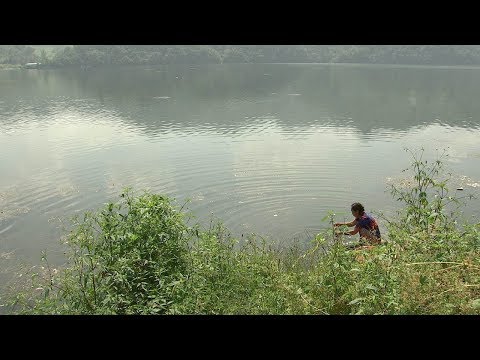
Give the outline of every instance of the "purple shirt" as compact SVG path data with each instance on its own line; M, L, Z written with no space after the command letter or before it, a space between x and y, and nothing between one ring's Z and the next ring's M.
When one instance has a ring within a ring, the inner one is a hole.
M360 217L356 218L356 224L355 229L359 231L362 227L363 228L369 231L374 231L376 236L380 239L380 231L378 225L376 221L371 215L364 212Z

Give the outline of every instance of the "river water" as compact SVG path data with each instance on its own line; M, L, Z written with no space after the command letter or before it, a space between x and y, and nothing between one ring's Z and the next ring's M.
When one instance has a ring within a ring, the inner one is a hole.
M0 76L0 267L5 274L19 258L39 262L41 250L48 250L53 262L61 262L64 256L58 239L65 233L60 221L118 199L123 188L146 189L172 196L181 204L190 198L188 207L199 222L208 223L212 216L219 218L235 234L256 233L279 242L306 240L328 224L320 221L330 210L336 212L338 221L351 220L349 208L352 202L361 201L368 211L391 213L399 206L388 192L388 182L406 175L401 172L412 160L403 148L417 149L424 146L426 158L435 159L436 149L448 150L447 168L453 172L454 187L462 186L465 194L476 194L480 188L480 68L452 67L302 64L240 64L199 66L125 67L84 71L67 69L43 70L1 70ZM469 214L478 214L478 201L471 201L468 207Z

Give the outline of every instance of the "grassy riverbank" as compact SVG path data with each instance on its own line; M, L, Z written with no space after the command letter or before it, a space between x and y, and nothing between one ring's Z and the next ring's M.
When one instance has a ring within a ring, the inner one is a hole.
M34 269L23 289L17 292L10 304L15 312L45 314L480 314L480 224L462 224L456 215L462 200L450 196L441 158L428 162L422 159L423 152L413 153L412 172L414 182L403 187L392 185L391 194L405 206L396 219L380 219L387 231L385 243L372 249L348 250L334 235L327 222L325 232L318 234L306 250L294 245L280 249L256 236L241 241L234 239L221 224L213 224L205 229L197 224L191 225L187 214L166 197L158 194L124 192L118 201L76 220L74 230L65 238L70 260L62 270L51 269L45 256L43 268ZM335 221L332 213L329 221Z

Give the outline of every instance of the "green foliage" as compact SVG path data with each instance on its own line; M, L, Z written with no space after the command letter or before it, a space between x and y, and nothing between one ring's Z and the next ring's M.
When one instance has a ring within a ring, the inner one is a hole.
M406 206L396 219L386 220L388 242L375 247L350 250L341 243L330 227L315 237L305 250L295 244L280 249L260 237L252 235L242 242L232 237L220 223L212 224L207 230L198 224L189 227L182 209L177 210L167 197L150 193L134 196L127 189L118 203L110 203L97 213L86 213L67 237L69 262L59 271L50 267L45 255L43 270L32 275L30 285L17 293L10 303L15 312L41 314L346 314L480 314L480 224L460 224L451 216L446 216L446 209L453 204L462 203L448 191L448 178L444 177L442 155L431 163L424 160L422 151L412 153L413 183L406 187L392 186L392 194ZM324 219L333 224L335 215L330 211Z
M404 203L403 213L399 215L405 219L405 223L401 225L410 232L415 233L419 231L423 231L429 233L433 232L437 236L441 236L455 230L458 219L458 211L461 206L465 205L464 200L473 198L473 195L457 196L449 189L448 185L451 178L452 173L445 173L443 160L448 156L445 151L432 162L423 159L424 151L423 148L415 153L411 150L405 149L411 154L413 161L410 168L405 169L403 172L412 171L414 176L411 180L402 186L391 184L391 193L397 200Z
M36 62L40 60L39 56L35 54L35 49L29 46L21 45L0 45L0 64L24 64L30 62Z
M69 264L58 278L50 279L41 287L45 289L45 299L55 297L59 305L54 309L46 308L55 312L80 313L92 314L99 313L132 314L165 313L172 302L172 289L183 276L187 268L187 229L182 220L183 215L174 208L166 197L153 194L146 194L133 198L129 191L125 191L120 202L107 204L104 209L96 213L87 212L81 221L75 220L75 229L67 236L66 243L69 248ZM34 307L41 310L38 300ZM41 300L43 309L46 304Z

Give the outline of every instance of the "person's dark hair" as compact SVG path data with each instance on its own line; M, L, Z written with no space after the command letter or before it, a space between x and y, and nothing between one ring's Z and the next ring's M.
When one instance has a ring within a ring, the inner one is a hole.
M362 204L358 203L353 203L351 206L351 211L359 211L361 215L365 210Z

